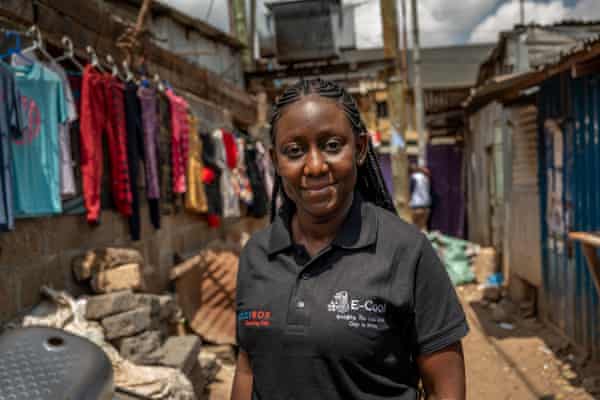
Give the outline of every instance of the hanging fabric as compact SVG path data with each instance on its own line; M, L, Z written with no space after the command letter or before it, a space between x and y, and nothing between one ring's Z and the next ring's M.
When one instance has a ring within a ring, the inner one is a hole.
M14 212L17 216L26 217L41 216L62 213L62 208L59 183L60 177L60 161L58 156L60 151L59 134L58 129L59 125L65 123L68 117L63 85L59 76L36 62L26 66L12 67L15 76L17 86L22 96L21 101L25 117L28 122L22 138L11 142L13 173Z
M159 151L159 133L160 131L157 98L155 90L151 88L139 87L138 92L138 97L140 101L142 112L142 123L144 134L145 169L147 197L151 215L151 222L156 229L160 229L160 207L159 203L160 195L159 170L159 166L158 162L160 158Z
M240 217L239 196L239 180L233 171L237 166L237 146L234 136L229 132L219 129L214 132L213 136L217 150L216 155L221 167L221 191L223 202L223 217L228 218Z
M66 72L63 67L55 62L43 63L37 58L35 54L30 54L29 59L36 63L40 63L43 67L48 69L57 74L61 81L67 107L67 120L59 126L60 162L60 190L62 198L69 198L77 195L74 172L74 165L72 157L70 132L71 126L78 118L78 114L71 86ZM15 57L12 61L12 66L26 66L31 64L27 59L20 57Z
M178 96L171 90L167 90L166 93L169 98L171 109L172 151L173 185L173 192L180 194L186 192L186 171L189 147L189 132L188 109L188 104L182 97Z
M159 173L161 206L161 211L163 215L173 214L177 209L177 199L174 192L173 177L173 167L172 148L173 144L171 103L165 92L158 91L159 129Z
M16 82L13 74L6 64L0 62L0 92L2 95L2 103L0 103L0 166L2 166L0 173L0 231L6 232L14 229L13 186L13 166L11 160L11 141L22 139L27 127L27 122L24 117L21 106L21 95L18 90Z
M127 138L128 163L130 175L130 190L132 194L132 213L129 219L130 233L131 239L135 241L140 240L141 236L140 205L140 194L138 184L140 177L140 165L144 160L144 132L142 128L141 112L141 108L137 94L138 88L136 84L130 81L126 83L125 90L125 110Z
M204 167L202 160L202 143L198 129L199 121L191 112L189 115L189 126L190 130L189 139L189 148L187 174L187 189L185 199L185 205L186 209L192 212L204 214L208 212L207 196L205 190L202 180ZM214 181L214 174L212 178Z
M87 212L87 219L90 224L96 224L100 222L100 200L103 169L102 137L106 134L111 164L111 182L112 196L118 211L123 215L129 217L132 212L131 204L132 200L129 178L129 169L127 161L127 150L125 121L124 90L122 83L109 75L101 73L91 65L87 65L84 71L82 87L81 129L81 155L84 196Z

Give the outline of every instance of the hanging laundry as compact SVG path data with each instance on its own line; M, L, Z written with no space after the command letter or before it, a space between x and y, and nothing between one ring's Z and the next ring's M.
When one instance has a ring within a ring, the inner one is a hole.
M208 209L207 198L203 182L203 176L204 166L202 160L202 143L198 129L199 121L193 114L189 114L189 125L190 129L189 140L188 169L187 167L187 188L185 200L185 205L187 210L198 213L207 213ZM212 180L214 180L214 172L206 172L212 174ZM204 177L211 182L211 176Z
M0 66L0 93L2 96L2 102L0 105L0 165L2 169L0 173L0 231L6 232L14 229L13 194L13 178L11 150L11 140L18 140L22 138L27 126L21 106L21 95L18 90L13 73L3 62Z
M262 218L266 216L268 212L269 197L266 190L264 182L264 176L259 168L257 143L250 141L245 148L245 157L247 174L251 185L253 196L252 202L248 208L248 215L257 218Z
M176 193L185 193L186 189L186 171L189 147L189 135L188 104L182 97L178 96L171 90L167 90L166 94L169 99L171 108L172 151L173 185L173 191Z
M159 177L160 187L161 211L163 215L173 214L176 210L176 197L174 191L173 178L172 145L173 147L172 127L171 104L167 95L163 92L158 92L159 119L160 130L159 137Z
M127 137L127 143L128 163L130 175L130 190L132 194L132 213L129 219L130 233L131 239L135 241L140 240L141 236L140 205L140 194L138 184L140 177L140 163L144 161L144 132L142 128L141 111L141 107L137 96L138 88L134 82L128 82L125 87L125 110Z
M209 226L214 227L219 226L219 218L222 214L222 205L223 201L220 188L221 180L221 167L217 160L217 148L215 144L215 139L211 133L204 133L200 135L202 143L202 160L204 165L203 172L203 182L207 199L208 217Z
M213 135L215 145L218 164L221 168L221 182L220 186L223 203L223 217L228 218L240 217L239 196L240 190L238 177L234 174L234 170L237 166L237 159L238 155L237 145L232 133L219 129L214 132Z
M60 190L60 161L59 156L60 148L58 127L67 121L67 108L62 81L57 74L44 67L39 63L34 62L30 65L11 67L15 75L17 86L21 94L21 101L24 114L28 122L22 138L12 140L11 145L12 152L14 208L16 216L26 217L41 216L62 213L62 208Z
M151 222L158 230L160 227L160 207L159 203L160 195L159 168L158 162L160 158L159 151L159 133L160 131L158 109L158 101L155 90L151 88L141 87L138 90L138 97L140 101L142 112L142 126L144 131L145 167L147 197L151 215Z
M63 213L69 215L85 215L86 211L82 185L83 180L81 170L81 156L80 151L81 147L80 132L80 119L78 118L70 124L68 133L71 152L70 157L72 161L76 196L67 197L63 195ZM81 103L82 73L79 71L66 71L69 85L73 98L76 113L79 117L81 114Z
M238 181L239 193L240 200L247 206L251 205L253 201L253 193L249 178L247 173L245 155L245 140L242 138L236 138L235 140L237 147L237 166L234 173Z
M82 89L81 130L81 155L84 196L87 212L87 222L94 224L99 223L100 211L100 201L103 167L102 136L106 134L110 158L110 167L112 196L118 211L123 215L129 217L132 212L131 204L132 200L129 178L129 170L127 159L124 95L124 85L115 78L97 71L92 65L87 65L84 71Z
M78 119L78 114L74 98L66 72L63 67L55 62L43 63L33 54L26 57L13 57L12 62L12 66L26 66L31 64L31 62L39 63L44 67L52 71L57 74L61 81L67 107L67 119L64 123L59 125L60 163L60 185L61 195L65 198L76 196L76 187L74 173L74 164L71 155L71 146L70 127Z
M271 201L274 183L274 172L271 159L269 154L267 150L261 142L256 142L256 148L257 154L256 163L258 167L260 172L263 176L265 189L267 193L270 202Z

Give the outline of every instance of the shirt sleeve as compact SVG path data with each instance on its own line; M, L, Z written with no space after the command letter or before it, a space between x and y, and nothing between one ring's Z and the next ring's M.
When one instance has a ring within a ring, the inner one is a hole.
M440 259L429 241L425 235L421 235L421 251L416 265L413 303L415 323L416 354L429 354L440 350L462 339L468 332L468 326L463 309L443 263Z
M58 116L58 123L62 124L67 122L69 117L68 113L67 102L63 85L62 81L59 79L57 82L56 96Z

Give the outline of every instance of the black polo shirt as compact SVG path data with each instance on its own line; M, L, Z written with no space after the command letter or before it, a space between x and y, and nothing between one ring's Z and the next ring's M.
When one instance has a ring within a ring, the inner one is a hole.
M304 249L292 242L288 217L281 213L270 226L254 235L241 253L237 292L237 316L238 342L241 348L248 353L254 377L253 399L268 400L275 399L294 400L336 399L343 400L416 399L418 378L415 357L442 349L464 337L469 330L463 311L446 271L428 240L420 231L389 212L363 200L357 195L338 235L329 246L311 259Z

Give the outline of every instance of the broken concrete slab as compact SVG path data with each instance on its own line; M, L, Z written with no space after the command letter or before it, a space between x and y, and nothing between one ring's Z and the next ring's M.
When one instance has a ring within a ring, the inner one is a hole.
M109 293L129 289L133 291L143 289L144 285L141 264L126 264L112 269L99 272L92 277L91 284L92 289L97 293Z
M149 328L152 322L151 317L151 311L149 307L142 307L133 310L107 317L100 322L105 330L106 339L111 340L135 335Z
M136 295L138 304L141 306L147 306L151 308L151 314L153 319L156 318L162 321L170 319L176 311L176 305L174 300L172 296L168 295L140 294Z
M127 248L106 248L90 250L81 256L75 258L72 262L73 271L77 280L81 281L89 279L96 273L122 265L129 264L143 264L144 262L142 255L138 250Z
M196 335L188 335L186 336L175 336L169 337L161 349L165 356L160 360L160 364L166 366L178 369L189 377L192 370L198 361L198 355L201 349L201 341Z
M139 365L157 365L163 354L160 350L161 345L161 333L158 331L146 331L136 336L118 339L117 346L121 355L125 358Z
M86 308L86 318L90 320L100 320L106 317L135 309L139 304L137 297L129 290L124 290L102 295L94 296L88 298Z

